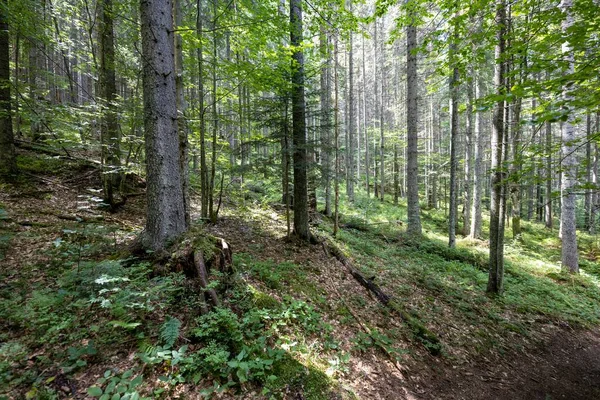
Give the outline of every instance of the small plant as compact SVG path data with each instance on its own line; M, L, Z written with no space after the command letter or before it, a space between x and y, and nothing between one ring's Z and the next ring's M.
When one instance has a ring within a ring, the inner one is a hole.
M150 398L141 396L137 389L143 382L143 378L142 374L135 376L132 370L125 371L120 375L115 374L115 372L111 370L106 370L104 376L97 381L96 385L90 387L87 391L88 395L99 398L99 400L149 400Z

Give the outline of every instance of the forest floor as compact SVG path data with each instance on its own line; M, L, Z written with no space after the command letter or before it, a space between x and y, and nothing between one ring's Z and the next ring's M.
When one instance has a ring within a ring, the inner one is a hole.
M229 241L234 251L235 279L220 292L231 311L199 317L196 290L180 275L159 276L145 263L131 264L126 248L144 226L144 196L134 196L115 214L98 208L99 175L95 167L25 152L20 154L20 167L26 172L18 185L3 185L0 190L0 398L93 398L110 393L111 379L129 385L124 391L157 398L202 398L377 399L600 399L600 300L596 238L581 235L582 277L571 277L560 274L557 239L539 225L525 222L523 237L508 242L506 292L500 299L485 295L485 241L459 240L459 249L449 251L443 243L444 211L424 211L425 237L417 241L403 235L404 208L360 197L354 205L343 204L342 231L334 240L358 269L378 283L411 318L411 324L378 302L320 245L306 245L287 238L285 218L281 208L259 184L225 203L219 223L202 228ZM179 353L164 344L162 328L168 319L182 321L174 344L184 344ZM315 214L312 229L329 238L331 234L331 222ZM219 343L201 341L209 334L217 340L240 334L239 343L227 344L225 357ZM146 350L161 343L169 354Z

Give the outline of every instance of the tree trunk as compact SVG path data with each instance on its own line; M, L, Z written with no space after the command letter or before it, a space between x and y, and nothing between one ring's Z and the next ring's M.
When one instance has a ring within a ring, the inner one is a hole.
M147 219L142 244L152 250L164 249L168 242L186 230L185 213L179 164L179 144L177 128L177 121L173 30L172 7L171 0L140 0L140 11L143 62L144 117L146 152L147 190Z
M418 176L418 87L417 64L417 33L415 11L410 11L409 17L410 21L406 28L407 46L407 81L406 85L407 145L407 169L406 173L407 185L407 216L408 218L407 231L412 234L420 235L422 231L420 216Z
M494 114L491 143L491 156L492 180L490 212L490 230L489 273L487 292L499 294L503 291L504 263L503 255L504 249L504 237L505 185L502 167L504 153L505 119L505 102L503 98L497 102ZM505 64L504 57L505 53L506 17L506 9L505 0L497 0L495 22L497 26L495 57L496 63L495 67L494 82L497 95L505 96Z
M332 214L331 207L331 96L330 92L331 86L331 59L330 52L328 48L329 44L329 36L323 25L320 34L320 48L321 56L324 61L321 68L320 85L321 126L321 130L322 134L321 138L322 154L322 167L323 179L325 186L325 213L329 218Z
M310 240L310 234L308 222L307 164L306 133L304 70L304 56L301 46L303 38L302 29L302 15L301 0L290 0L290 42L293 49L292 58L292 128L293 150L294 192L294 233L303 240Z
M561 208L562 256L562 269L574 274L579 272L576 230L576 195L574 191L577 181L577 160L575 154L576 146L575 142L576 136L574 126L575 114L570 103L573 99L569 87L573 82L564 85L562 95L565 102L564 111L567 116L567 120L563 122L561 131L562 153L561 174L562 178L561 191L562 204ZM574 19L571 13L572 0L562 0L559 8L566 14L562 24L563 35L568 36L570 27L574 24ZM572 46L568 38L562 45L562 52L568 62L568 67L565 72L570 75L574 73L574 55Z
M197 57L198 67L198 89L199 103L198 107L199 117L199 131L200 153L200 175L201 197L201 217L208 218L208 173L206 161L206 154L205 133L206 129L205 118L205 101L204 78L203 32L203 17L202 0L197 0L196 33L198 41ZM244 98L240 95L240 99Z
M482 225L481 201L483 188L485 181L483 168L484 146L483 121L483 112L478 110L475 114L473 143L474 147L473 196L471 207L471 217L470 238L480 238ZM477 74L475 77L475 98L478 99L484 95L482 88L481 78Z
M474 121L473 114L473 78L467 81L467 97L466 120L465 140L464 187L463 226L463 233L466 237L470 235L471 223L471 205L473 198L473 176L474 148L476 145L473 139L473 125ZM474 70L471 65L469 72L471 77L474 75Z
M182 193L184 204L186 226L189 226L191 222L190 215L189 184L189 167L188 138L185 115L186 105L184 95L183 60L183 45L181 35L176 33L175 36L175 57L177 116L177 122L180 150L179 160L182 186ZM181 0L174 0L174 13L175 29L182 25L183 15Z
M553 174L552 167L552 126L550 121L546 121L545 126L546 133L545 137L546 157L545 173L546 183L545 216L545 224L546 228L551 229L553 228L553 208L552 185L552 178Z
M355 159L356 137L356 105L354 91L354 63L353 40L353 34L351 30L349 37L348 70L348 78L349 82L348 93L348 130L347 163L348 168L346 185L348 200L350 202L354 202ZM352 0L348 0L348 11L352 13Z
M100 60L99 80L100 102L102 109L101 136L103 172L102 176L104 201L112 208L116 204L114 196L120 185L120 132L117 119L116 100L115 48L114 39L113 6L113 0L102 0L99 6L101 15L99 25L100 46L99 50Z
M17 169L11 113L10 74L9 30L6 12L7 12L7 0L1 0L0 3L0 178L9 181L14 180L14 176L17 172Z
M450 150L450 191L448 224L449 240L448 244L451 249L455 247L456 236L458 191L457 173L458 171L458 130L459 126L458 115L458 109L459 71L456 65L455 55L458 38L458 29L455 25L453 35L451 39L449 54L449 60L452 67L452 72L449 81L449 90L451 94L450 107L450 127L451 131Z

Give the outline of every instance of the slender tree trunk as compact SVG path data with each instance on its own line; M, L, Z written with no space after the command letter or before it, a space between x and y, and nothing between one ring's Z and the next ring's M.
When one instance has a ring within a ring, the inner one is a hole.
M474 70L471 65L469 69L471 78L467 83L467 96L466 119L465 141L464 184L463 228L463 233L466 237L470 235L471 223L471 204L473 200L473 183L474 175L473 171L474 155L474 148L476 144L473 140L473 126L474 122L473 111L473 100L474 102L473 83Z
M474 141L474 162L473 185L473 200L471 206L471 219L470 238L481 238L482 221L481 202L483 187L485 181L483 167L484 150L483 115L482 111L477 111L475 114L473 143ZM484 95L480 78L477 74L475 77L475 98L478 99Z
M208 174L206 160L206 150L205 135L206 127L205 118L206 114L205 105L204 72L203 37L203 4L202 0L197 0L196 32L198 41L197 57L198 67L198 85L199 107L199 131L200 153L200 175L201 197L201 217L208 218L208 202L209 198L208 191ZM244 97L240 95L240 100Z
M333 237L337 235L339 228L339 178L340 172L339 149L339 100L338 77L338 40L337 35L334 39L334 61L333 65L334 77L333 79L334 83L334 140L335 162L335 171L334 184L335 188L334 203L334 218Z
M212 46L213 44L212 55L212 119L213 117L212 132L211 161L210 176L208 182L208 213L210 220L214 223L218 219L214 209L214 197L216 166L217 144L217 138L220 127L219 126L218 101L217 90L217 74L218 52L217 54L218 45L217 36L218 0L213 0L212 4L213 10L213 19L212 23L213 35Z
M114 196L120 185L120 134L117 117L116 104L116 89L115 56L113 12L113 5L112 0L102 0L100 4L100 18L99 25L100 49L99 53L100 57L99 84L102 112L101 134L103 175L102 173L104 201L112 208L115 204Z
M349 37L348 68L348 79L349 83L348 92L348 144L346 157L348 169L347 174L347 182L346 189L349 202L354 202L355 157L356 137L356 109L354 89L354 67L353 34L351 30ZM349 12L352 12L352 0L348 0L348 8Z
M416 19L413 11L409 11L409 23L406 28L407 48L407 81L406 85L407 135L407 169L406 173L407 185L407 210L408 218L407 231L412 234L420 235L422 231L420 216L418 176L418 99L417 52L417 36Z
M175 63L176 79L177 121L180 149L180 166L186 225L188 228L191 222L190 217L189 182L189 159L188 138L185 115L186 105L184 96L183 59L183 46L181 34L175 33ZM183 19L182 0L174 0L174 14L175 28L181 27Z
M546 121L545 125L546 135L545 133L546 158L545 173L546 183L545 216L545 224L546 228L551 229L553 228L553 207L552 184L552 178L553 174L552 167L552 126L550 121Z
M562 153L561 174L562 178L561 191L562 204L561 208L562 256L562 269L572 273L579 273L576 228L576 195L574 191L577 181L577 160L574 153L576 149L575 144L576 136L574 126L575 114L570 103L573 99L568 83L563 88L564 109L567 119L562 125L561 133L562 141ZM570 28L574 22L572 11L572 0L561 0L560 9L565 13L565 18L562 23L563 34L568 37ZM569 38L562 45L562 52L568 62L567 74L574 74L574 52Z
M592 201L590 216L590 225L589 234L596 234L597 230L596 226L597 214L599 203L600 196L598 194L598 167L599 149L595 140L593 146L592 180L593 188L591 203ZM595 124L595 131L598 132L600 131L599 121L600 123L600 113L596 113Z
M365 59L365 49L366 45L365 41L365 37L363 34L362 39L362 71L363 93L363 107L364 129L365 163L366 189L367 193L367 197L370 198L370 176L369 141L369 134L368 129L369 127L367 123L368 119L367 110L367 84L366 79L367 79Z
M320 48L321 56L324 61L321 68L320 87L321 123L321 130L322 134L321 139L322 152L323 156L322 161L323 180L325 185L325 213L329 218L332 214L331 207L331 103L330 85L331 77L331 59L330 52L328 48L329 44L329 36L323 25L320 34Z
M380 130L380 152L379 156L380 160L380 172L381 178L380 191L381 201L384 201L385 189L385 162L384 155L385 146L384 135L385 121L384 117L385 111L385 54L384 31L384 19L382 19L381 46L381 95L379 111L380 120L379 124Z
M448 224L449 240L449 247L454 248L456 237L458 190L457 174L458 170L458 127L459 129L458 110L459 71L455 61L456 43L458 39L457 28L455 25L453 36L451 39L449 59L452 67L452 72L449 81L449 90L451 94L450 109L450 127L451 131L450 150L450 191Z
M588 112L586 118L586 184L590 185L592 178L592 142L591 138L592 132L591 113ZM590 222L592 203L592 191L589 187L585 189L584 210L585 208L584 222L584 226L585 230L589 232L590 228Z
M399 171L398 150L398 145L394 143L394 163L393 167L394 171L394 177L393 175L394 181L394 204L398 206L399 194Z
M505 101L500 99L495 106L491 143L492 188L490 211L490 239L489 262L489 276L487 288L487 292L499 294L503 292L504 264L503 254L504 250L504 221L505 185L502 167L504 153L505 121ZM496 63L495 67L494 82L496 93L502 97L505 93L505 45L506 25L507 21L505 0L497 0L495 22L497 28L495 56Z
M185 215L179 164L179 144L177 128L176 92L175 77L172 5L171 0L140 0L140 7L143 66L144 111L147 181L147 220L142 243L152 250L164 249L168 242L186 230Z
M306 133L306 117L304 91L305 93L304 74L304 56L301 46L303 38L302 31L302 15L301 0L290 0L290 42L293 49L292 58L292 128L293 150L294 192L294 233L303 240L310 240L310 234L308 222L307 164Z
M0 179L10 181L14 180L14 176L17 172L16 158L14 144L14 138L11 114L10 73L9 31L7 12L7 0L1 0L0 3Z

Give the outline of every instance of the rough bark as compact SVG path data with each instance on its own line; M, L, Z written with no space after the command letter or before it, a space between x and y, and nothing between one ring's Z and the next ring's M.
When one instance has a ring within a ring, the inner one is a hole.
M545 126L545 146L546 155L545 176L546 182L545 217L545 224L546 228L551 229L553 228L553 207L552 184L552 178L553 174L552 165L552 125L550 121L546 121Z
M474 238L480 238L482 225L481 201L484 181L485 182L483 171L484 141L483 126L483 113L478 110L475 114L474 130L473 131L474 152L473 156L474 160L473 187L473 199L471 205L471 224L469 237ZM479 76L475 76L475 98L478 99L483 95Z
M330 95L331 70L330 66L331 62L330 52L328 48L329 44L329 37L323 25L320 34L320 51L322 59L322 63L320 81L321 133L322 161L322 168L323 180L325 187L325 213L328 217L332 215L331 206L331 93Z
M567 116L567 120L563 122L561 130L561 146L562 150L561 175L562 179L561 190L562 203L561 208L562 269L572 273L579 273L576 228L576 195L574 191L577 181L577 160L574 153L576 149L575 141L576 135L574 127L575 113L570 104L573 98L570 92L570 83L563 87L564 112ZM571 13L572 0L562 0L560 7L565 16L562 25L563 34L568 37L570 27L574 24L574 19ZM562 52L568 63L566 74L574 74L574 55L571 43L568 39L562 45Z
M101 0L100 7L99 30L98 35L100 39L99 56L99 79L100 103L102 108L101 135L103 171L102 177L104 201L111 207L116 206L115 195L120 185L120 134L117 117L116 98L115 49L114 39L113 0Z
M457 27L454 27L455 31L451 40L449 57L451 65L454 63L449 81L449 90L451 94L450 105L450 128L451 132L450 147L450 191L449 208L448 225L449 239L448 244L451 248L455 247L458 204L458 184L457 180L458 164L458 153L457 149L458 143L458 107L459 71L455 59L457 35Z
M292 86L292 130L293 152L294 190L294 233L303 240L310 240L310 233L308 223L307 165L306 130L306 120L304 70L304 57L301 46L303 38L302 29L302 13L301 0L290 0L290 42L293 49L292 58L292 76L291 80Z
M184 92L183 63L183 43L181 35L176 33L175 36L175 58L177 114L177 125L179 140L180 151L179 158L182 187L182 194L184 201L185 219L188 228L191 222L190 217L189 182L189 160L188 137L185 114L187 105L185 101ZM183 12L181 0L174 0L174 19L176 28L182 25L183 17Z
M347 155L346 153L348 167L346 188L347 190L348 201L354 202L355 157L356 141L356 105L354 89L354 63L353 40L353 33L350 31L349 40L348 65L348 79L349 83L348 92L348 138ZM352 12L352 1L348 0L348 8L349 12Z
M179 164L179 141L177 129L177 121L173 30L172 7L171 0L140 0L140 10L143 62L143 74L144 119L147 181L147 220L142 242L144 246L152 250L164 249L168 242L186 230L184 202L181 187L181 178Z
M494 112L491 142L491 159L492 179L490 213L490 230L489 273L487 292L498 294L503 291L504 265L504 209L503 205L505 185L502 167L504 152L505 118L505 102L503 98L497 102ZM506 9L505 0L497 0L495 22L497 26L495 56L496 63L494 77L494 82L496 93L502 96L505 94L505 61L503 60L505 52L506 19Z
M17 172L14 138L11 114L10 73L9 34L9 29L6 14L7 0L2 0L0 3L0 178L8 181L13 180L14 176Z
M407 131L407 169L406 173L407 185L407 210L408 218L407 231L412 234L416 234L420 235L422 231L420 216L418 177L418 99L417 52L417 30L414 15L411 15L411 21L406 28L407 46L407 81L406 85Z

